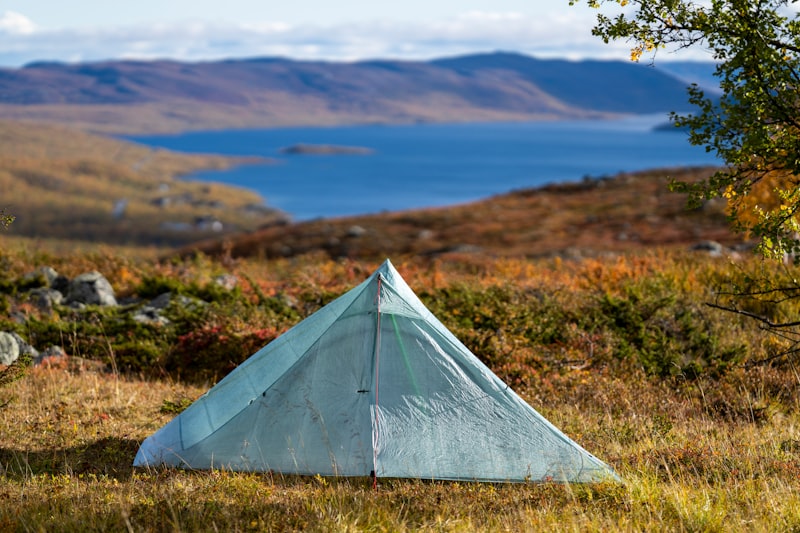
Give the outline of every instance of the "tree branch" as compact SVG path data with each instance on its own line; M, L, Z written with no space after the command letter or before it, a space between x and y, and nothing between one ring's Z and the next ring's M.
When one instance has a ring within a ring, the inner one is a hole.
M728 307L708 302L704 305L717 309L741 315L757 320L772 329L777 329L795 327L800 326L800 321L777 323L772 321L765 317L746 311L732 307Z

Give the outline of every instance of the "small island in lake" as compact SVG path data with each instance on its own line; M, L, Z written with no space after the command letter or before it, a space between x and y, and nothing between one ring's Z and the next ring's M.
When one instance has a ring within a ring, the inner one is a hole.
M374 149L358 146L350 146L323 144L308 144L300 143L279 149L279 152L283 154L300 155L368 155L374 153Z

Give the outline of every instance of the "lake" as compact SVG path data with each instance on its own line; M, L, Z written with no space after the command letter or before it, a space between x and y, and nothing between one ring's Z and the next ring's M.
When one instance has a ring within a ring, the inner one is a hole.
M305 127L197 132L169 135L127 137L142 144L187 152L266 156L277 160L276 164L240 166L229 170L197 173L188 178L228 183L255 190L265 198L267 204L285 211L297 220L457 204L519 189L606 175L653 168L718 164L717 159L700 148L689 145L685 133L674 131L653 131L654 126L665 122L665 116L640 116L621 120L459 124L380 125L336 127ZM365 147L373 150L372 154L300 155L283 153L281 149L298 144L322 144Z

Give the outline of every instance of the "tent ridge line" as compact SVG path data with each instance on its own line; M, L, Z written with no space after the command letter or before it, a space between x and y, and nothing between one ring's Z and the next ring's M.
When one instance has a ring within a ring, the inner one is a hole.
M377 490L378 462L378 456L379 418L379 382L380 360L381 330L381 294L383 277L380 271L376 277L376 294L375 298L376 308L376 326L373 356L374 358L374 381L373 385L374 391L374 403L372 427L373 469L372 473L373 483L373 488Z

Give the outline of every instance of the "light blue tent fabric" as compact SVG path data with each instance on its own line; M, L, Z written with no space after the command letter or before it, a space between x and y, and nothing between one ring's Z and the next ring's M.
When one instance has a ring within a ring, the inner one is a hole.
M370 476L454 480L512 481L541 480L584 482L618 478L610 468L567 437L521 399L446 329L426 308L387 260L372 276L262 348L169 423L143 442L135 458L134 466L169 465L200 469L212 468L332 476Z

